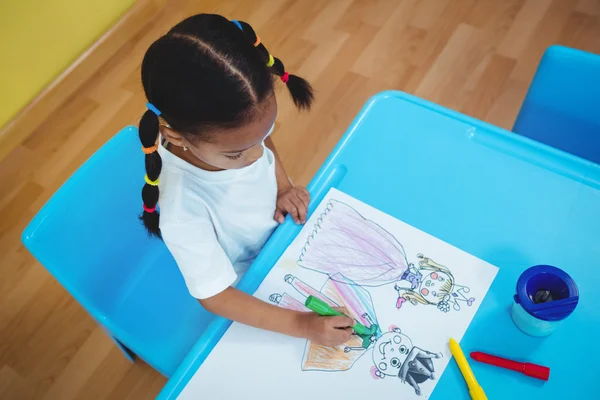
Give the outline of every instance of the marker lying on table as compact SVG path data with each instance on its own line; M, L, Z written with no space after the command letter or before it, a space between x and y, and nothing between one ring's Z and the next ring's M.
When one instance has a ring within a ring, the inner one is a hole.
M306 298L305 306L316 313L322 316L346 316L346 315L334 309L328 304L322 300L314 296L311 295ZM370 337L377 333L378 328L375 324L368 328L357 321L352 328L363 340L363 347L367 348L370 344Z
M470 357L477 361L522 373L528 376L543 380L548 381L550 373L550 368L530 363L517 362L515 361L495 356L480 352L470 352Z
M471 399L476 400L488 400L483 390L476 380L474 375L468 363L462 350L459 345L455 340L451 338L449 342L449 346L452 354L457 363L462 374L468 386Z

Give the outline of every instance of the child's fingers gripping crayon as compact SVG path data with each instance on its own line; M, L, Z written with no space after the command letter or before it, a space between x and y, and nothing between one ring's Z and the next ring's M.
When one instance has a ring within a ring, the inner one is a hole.
M346 342L351 338L353 331L351 327L354 323L353 319L344 315L338 316L322 316L315 313L304 313L303 317L304 321L305 337L314 343L329 346L334 346L342 344Z
M333 309L339 312L345 316L351 315L346 307L333 307ZM350 326L351 328L351 325Z
M320 315L325 316L347 316L347 314L342 313L331 306L322 300L312 295L308 296L305 302L305 306ZM374 325L368 328L352 318L348 317L351 322L351 326L353 331L360 335L373 335L376 331L378 326Z

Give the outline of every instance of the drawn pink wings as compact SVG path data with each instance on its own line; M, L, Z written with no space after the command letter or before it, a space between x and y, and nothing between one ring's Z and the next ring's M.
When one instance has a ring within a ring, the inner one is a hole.
M395 237L376 223L366 219L356 210L344 203L332 199L317 221L315 228L305 243L297 263L302 267L333 276L339 273L359 285L370 286L377 286L401 280L403 273L409 268L404 249Z
M326 281L322 288L318 291L298 278L291 276L286 276L286 281L300 294L300 298L305 298L310 295L315 296L334 307L345 306L350 316L369 328L373 324L377 324L377 319L371 297L367 290L342 276L336 275ZM332 347L319 345L308 340L303 354L301 370L306 371L344 371L350 369L367 351L363 346L363 340L359 336L353 335L345 345ZM281 307L301 311L309 311L302 302L296 299L293 292L291 294L286 292L275 301ZM379 328L376 333L377 338L381 333ZM347 347L351 351L346 351Z
M377 324L377 319L371 296L367 290L339 274L330 277L325 283L320 292L327 297L321 299L327 301L330 299L336 302L338 306L343 306L348 310L349 315L367 327L370 327L372 323Z
M377 320L373 303L370 294L367 290L339 274L336 274L328 279L324 284L319 291L297 277L290 275L286 275L286 281L300 294L302 299L312 295L320 299L333 307L346 307L349 316L357 320L369 328ZM304 300L300 301L292 294L285 292L276 302L281 307L301 311L311 311L304 306Z

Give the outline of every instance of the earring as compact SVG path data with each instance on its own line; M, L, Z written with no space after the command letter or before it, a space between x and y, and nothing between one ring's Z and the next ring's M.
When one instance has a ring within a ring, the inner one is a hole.
M188 149L185 145L183 148L184 151L187 151Z

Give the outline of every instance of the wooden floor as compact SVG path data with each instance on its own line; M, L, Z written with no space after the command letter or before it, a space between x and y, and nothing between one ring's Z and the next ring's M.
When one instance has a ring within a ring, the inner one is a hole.
M368 97L386 88L403 90L506 128L510 128L545 47L556 43L600 53L600 0L226 0L173 0L161 15L124 46L91 81L86 84L0 165L0 399L153 399L166 380L143 363L129 364L85 312L20 244L20 233L34 214L68 176L114 133L127 124L135 124L144 109L145 101L139 80L141 57L150 43L180 19L193 13L212 12L251 22L272 53L283 59L288 69L309 79L319 93L312 114L298 115L282 91L275 141L293 180L306 185Z

